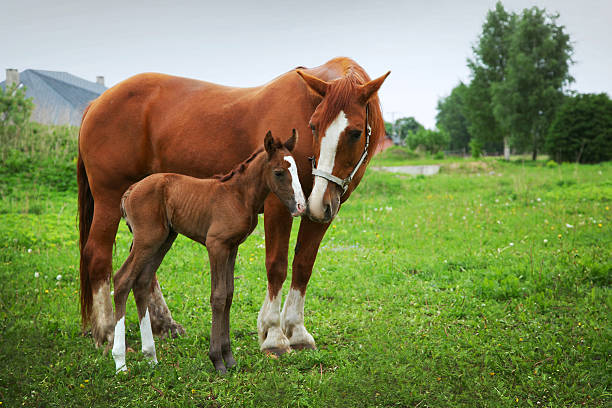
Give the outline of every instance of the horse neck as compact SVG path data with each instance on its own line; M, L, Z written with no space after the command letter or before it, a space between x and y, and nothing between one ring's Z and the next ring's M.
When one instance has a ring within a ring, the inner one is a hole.
M270 188L265 180L265 170L267 162L267 153L263 150L250 162L242 172L237 174L228 181L233 189L241 196L243 202L247 208L251 208L255 212L259 211L263 205L265 199L270 192Z

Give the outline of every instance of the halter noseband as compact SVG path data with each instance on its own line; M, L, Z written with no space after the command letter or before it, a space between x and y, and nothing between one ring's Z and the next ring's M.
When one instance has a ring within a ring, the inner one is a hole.
M370 140L371 132L371 128L368 122L369 105L366 105L366 141L365 145L364 150L361 157L355 167L352 171L347 178L343 179L337 177L330 173L320 170L316 168L316 159L314 156L309 158L311 162L312 166L312 175L315 176L321 177L339 186L343 189L343 196L347 190L350 183L360 167L365 160L368 154L368 149Z

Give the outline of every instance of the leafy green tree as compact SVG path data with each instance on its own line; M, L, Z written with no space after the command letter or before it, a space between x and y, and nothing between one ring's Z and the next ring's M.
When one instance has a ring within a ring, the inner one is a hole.
M395 124L395 128L399 138L403 142L405 142L407 138L410 133L416 133L419 129L424 129L423 125L418 122L414 117L408 117L402 118L396 120Z
M516 15L505 10L501 2L497 2L495 9L488 12L487 16L477 43L473 48L474 58L468 60L468 67L471 72L472 80L465 98L467 109L465 113L469 123L468 128L472 136L478 138L484 146L491 145L497 145L503 142L505 159L509 160L509 146L511 129L501 106L494 110L493 101L493 90L496 85L505 81L509 54L511 33L513 32L516 20Z
M542 148L545 136L555 112L563 99L563 89L572 79L569 73L572 50L569 35L564 32L564 27L556 24L558 15L550 15L543 9L534 7L524 10L516 21L509 37L509 55L506 59L505 79L492 84L492 99L494 115L502 128L510 131L512 145L520 150L531 150L533 159L537 158L538 150Z
M448 147L450 139L447 133L443 131L430 130L428 129L422 128L415 132L410 132L406 139L406 142L409 147L414 150L418 148L421 148L430 153L435 154Z
M16 84L12 84L4 89L0 88L0 142L4 144L8 144L9 140L13 138L19 138L24 131L28 123L34 106L31 98L26 98L25 87L20 87Z
M454 151L461 150L467 150L471 136L468 130L468 121L465 115L466 105L466 95L468 88L464 83L460 82L452 91L450 95L439 100L437 104L436 127L447 133L450 139L449 149Z
M546 150L554 160L558 162L567 161L585 163L595 163L612 160L612 101L607 94L581 94L571 97L566 97L564 104L558 110L548 131L546 142Z

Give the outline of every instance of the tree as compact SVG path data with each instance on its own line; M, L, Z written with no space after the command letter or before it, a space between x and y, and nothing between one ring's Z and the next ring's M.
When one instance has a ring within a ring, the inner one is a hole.
M486 144L497 144L501 141L503 142L505 159L509 161L510 128L502 109L494 109L492 89L498 84L505 82L511 35L515 25L516 15L506 12L501 2L497 2L495 9L488 12L487 16L477 43L473 48L474 58L468 60L468 67L471 72L472 81L466 94L466 116L469 122L469 130L473 137L478 138L486 148Z
M581 94L571 97L566 97L564 103L556 113L547 135L546 142L546 150L556 162L567 161L585 163L596 163L612 159L612 101L607 94Z
M405 142L407 137L411 133L416 133L419 129L424 129L423 125L418 122L414 117L408 117L402 118L396 120L395 124L395 128L399 138L403 142Z
M533 159L537 158L538 150L542 148L545 136L556 110L563 99L563 89L572 79L569 73L572 50L569 37L564 31L564 27L556 24L557 15L550 15L543 9L533 7L524 10L513 26L509 40L509 56L506 63L505 78L501 81L492 84L492 94L493 112L501 127L510 131L512 145L521 150L531 150Z
M25 87L19 87L18 84L13 84L4 88L0 88L0 142L4 145L8 143L9 139L20 137L29 121L33 108L33 103L31 98L27 98L25 92Z
M465 115L466 105L466 95L468 88L464 83L460 82L452 91L450 95L445 98L440 99L437 104L436 124L437 128L447 133L450 139L449 146L450 150L467 150L471 136L468 130L469 123Z
M422 128L415 132L410 132L407 137L406 142L410 148L414 150L418 148L422 148L429 153L434 154L442 150L448 146L450 138L446 132L442 131L438 131Z

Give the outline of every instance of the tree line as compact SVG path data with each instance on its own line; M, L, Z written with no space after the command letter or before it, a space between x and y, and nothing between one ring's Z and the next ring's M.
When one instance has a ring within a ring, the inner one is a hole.
M471 151L476 157L480 152L503 153L508 160L511 152L530 153L535 161L539 153L547 153L556 161L598 162L612 159L612 102L607 94L579 94L568 91L567 87L574 81L568 70L572 64L573 46L565 28L557 23L558 15L537 7L528 8L519 13L508 12L499 1L493 10L488 12L480 34L473 48L473 57L466 62L470 72L470 81L454 87L449 95L439 100L437 105L436 130L426 132L420 124L415 130L415 118L402 118L395 122L395 134L410 147L424 139L430 143L419 145L430 151L433 144L437 150Z

